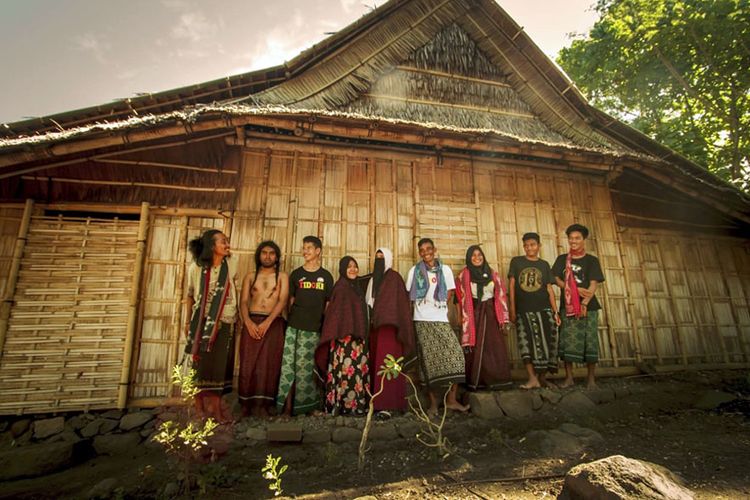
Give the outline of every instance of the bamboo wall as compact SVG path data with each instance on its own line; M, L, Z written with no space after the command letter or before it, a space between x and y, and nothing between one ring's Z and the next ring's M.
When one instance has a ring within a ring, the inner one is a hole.
M0 208L0 297L4 297L7 279L10 273L10 268L18 231L23 213L23 208Z
M324 266L335 273L339 257L348 254L358 259L362 273L369 271L376 246L392 247L397 269L404 275L418 258L415 243L421 237L432 237L443 260L457 273L463 265L467 246L480 242L492 266L506 274L511 257L523 254L521 234L536 230L542 237L542 257L551 262L568 248L564 228L576 221L592 229L586 248L601 260L607 283L598 292L603 308L600 323L601 366L617 368L651 360L659 365L733 363L747 363L750 322L748 311L750 256L742 239L691 239L676 232L623 229L617 226L610 193L603 177L510 163L334 148L277 145L273 148L245 148L242 185L238 198L231 244L241 259L242 273L252 266L252 254L258 242L268 238L275 240L284 252L283 268L288 271L302 264L300 245L305 234L321 235L324 245ZM507 338L515 367L521 367L514 334Z
M31 221L13 301L9 325L0 363L0 413L27 413L116 407L127 326L128 304L139 223L130 221L34 216Z
M184 328L188 315L186 304L186 273L192 258L187 250L187 243L207 229L215 228L225 231L227 219L218 217L202 217L183 215L151 215L150 220L139 314L139 330L134 351L134 370L131 377L130 403L140 405L156 405L165 398L177 396L171 384L171 368L181 361L185 343L185 333Z

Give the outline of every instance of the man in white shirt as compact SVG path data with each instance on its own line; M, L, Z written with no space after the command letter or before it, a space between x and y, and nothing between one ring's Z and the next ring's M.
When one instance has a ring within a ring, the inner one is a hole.
M442 397L447 391L446 404L447 408L463 412L470 408L456 400L457 384L465 380L465 360L459 341L448 320L448 303L452 299L455 288L454 277L449 267L436 258L434 242L428 238L422 238L418 243L419 254L422 260L409 270L406 287L414 307L414 321L417 351L423 381L428 386L430 401L429 413L435 415L438 410L438 396Z

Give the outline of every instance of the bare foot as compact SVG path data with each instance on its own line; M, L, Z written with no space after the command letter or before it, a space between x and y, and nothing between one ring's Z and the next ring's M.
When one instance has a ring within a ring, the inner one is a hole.
M563 383L559 386L562 388L566 388L571 387L574 385L574 380L572 379L565 379Z
M468 405L463 405L459 403L457 401L453 403L447 403L446 406L448 409L464 413L468 411L471 407Z
M521 390L522 389L527 390L535 388L540 388L541 386L539 381L537 380L530 380L524 384L519 386Z

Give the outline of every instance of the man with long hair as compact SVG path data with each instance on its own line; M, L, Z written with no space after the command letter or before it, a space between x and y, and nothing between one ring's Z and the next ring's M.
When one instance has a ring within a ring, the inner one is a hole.
M268 240L259 244L255 252L255 269L247 274L243 283L240 306L240 314L242 321L242 333L240 344L239 398L242 404L244 415L269 416L269 410L275 406L275 398L278 388L284 342L284 322L282 314L287 303L289 292L288 275L280 270L281 258L281 250L275 242Z

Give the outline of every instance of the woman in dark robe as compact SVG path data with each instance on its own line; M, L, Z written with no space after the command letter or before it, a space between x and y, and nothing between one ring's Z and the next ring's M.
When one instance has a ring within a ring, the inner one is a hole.
M195 399L196 411L200 417L210 417L221 423L232 421L231 412L221 402L221 395L231 392L234 351L233 331L237 313L236 262L231 258L228 238L219 230L208 230L199 237L190 241L189 249L194 259L188 271L188 309L191 313L187 329L187 344L184 352L191 356L193 368L196 372L195 385L200 390Z
M407 358L414 352L414 334L411 303L404 281L400 274L392 269L393 256L390 250L385 248L377 248L373 272L368 282L366 297L367 303L372 309L372 329L370 335L370 369L373 374L373 395L381 389L381 377L376 374L382 365L387 354L391 354L395 358L403 357ZM374 401L374 408L377 411L398 410L403 411L407 409L406 390L406 382L404 377L398 377L383 381L383 391Z
M459 304L458 314L462 327L462 337L461 342L466 354L466 369L467 385L471 391L481 387L492 388L509 383L511 378L509 359L504 326L509 322L507 295L504 286L497 273L488 264L481 248L477 245L473 245L468 248L466 256L466 267L460 272L455 295Z
M324 406L326 413L336 416L345 414L364 415L367 411L370 374L368 359L367 337L369 324L367 307L363 291L357 281L359 270L356 260L349 256L344 256L339 263L339 278L333 289L331 298L325 314L320 341L316 353L316 362L318 370L325 375L325 391Z

